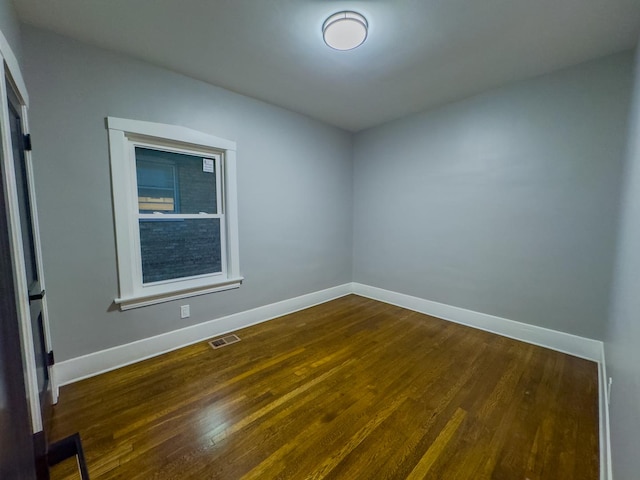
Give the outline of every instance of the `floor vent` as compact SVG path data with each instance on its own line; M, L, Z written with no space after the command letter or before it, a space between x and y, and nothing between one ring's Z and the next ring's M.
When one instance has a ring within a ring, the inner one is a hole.
M235 343L240 341L240 339L237 335L234 334L219 338L218 338L208 342L211 346L211 347L215 349L220 348L227 345Z

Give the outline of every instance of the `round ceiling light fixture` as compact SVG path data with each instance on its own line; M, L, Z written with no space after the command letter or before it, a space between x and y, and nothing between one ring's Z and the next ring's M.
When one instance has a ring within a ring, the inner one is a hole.
M343 11L332 15L326 19L322 27L324 41L330 47L334 49L343 51L353 49L359 46L366 40L368 31L368 23L364 16L356 12L350 11Z

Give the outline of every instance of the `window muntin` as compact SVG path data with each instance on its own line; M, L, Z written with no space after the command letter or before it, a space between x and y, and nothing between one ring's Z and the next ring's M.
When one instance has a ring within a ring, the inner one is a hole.
M181 127L108 117L107 121L109 132L112 182L120 294L115 300L123 310L174 299L238 287L241 282L238 259L235 143Z

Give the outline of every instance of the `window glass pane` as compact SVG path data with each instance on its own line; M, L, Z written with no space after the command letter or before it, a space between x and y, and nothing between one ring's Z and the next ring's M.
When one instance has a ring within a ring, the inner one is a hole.
M202 212L213 214L217 213L216 176L216 165L212 158L136 147L136 167L138 187L139 213L151 213L156 212L181 214L196 214Z
M138 195L139 213L151 213L157 211L165 213L176 213L175 167L171 165L167 165L155 162L146 161L138 159L137 163Z
M142 263L143 283L148 283L165 280L174 279L221 272L222 268L220 218L208 219L143 219L139 220Z

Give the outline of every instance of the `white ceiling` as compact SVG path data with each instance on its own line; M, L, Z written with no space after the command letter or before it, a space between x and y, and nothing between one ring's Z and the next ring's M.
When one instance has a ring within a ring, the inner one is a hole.
M22 21L96 45L122 52L231 90L293 110L352 131L356 131L494 87L635 46L640 30L640 0L375 0L361 1L303 0L13 0ZM365 15L370 23L369 37L361 48L345 52L333 51L322 42L321 26L327 15L350 8Z

